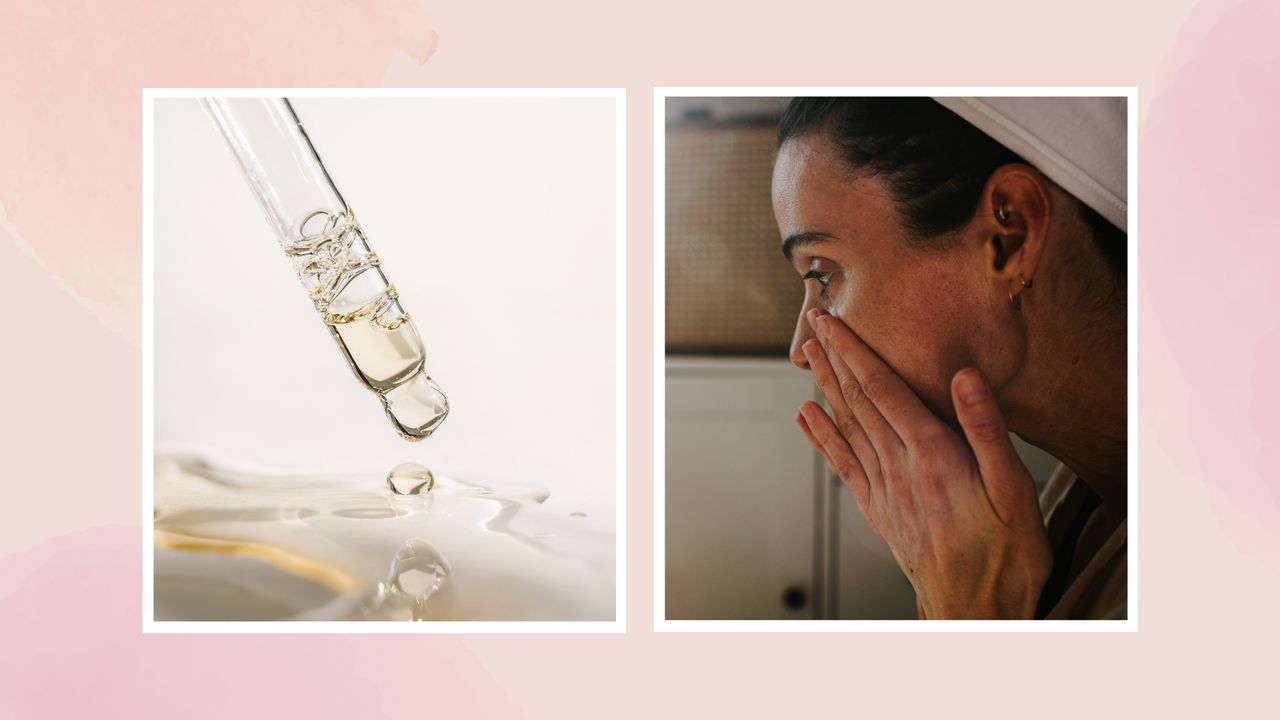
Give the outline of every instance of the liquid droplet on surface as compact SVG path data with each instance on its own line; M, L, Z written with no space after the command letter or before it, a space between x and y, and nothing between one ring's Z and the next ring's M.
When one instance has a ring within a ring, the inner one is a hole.
M387 485L396 495L414 495L427 494L434 486L434 475L429 469L417 463L407 462L395 466L387 476Z
M579 519L588 517L585 512L574 511L569 514L570 518L575 518Z

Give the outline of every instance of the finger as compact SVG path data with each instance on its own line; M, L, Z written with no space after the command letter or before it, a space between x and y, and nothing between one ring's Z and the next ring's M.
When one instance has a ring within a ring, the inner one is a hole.
M857 424L861 426L878 456L887 459L894 453L900 452L904 445L901 438L863 391L857 377L841 355L824 340L820 339L821 357L819 363L825 367L831 388L828 392L837 394L848 407ZM814 310L809 316L816 329L816 319L821 316ZM810 360L811 369L815 366L815 360Z
M803 345L802 349L808 361L815 381L830 407L836 424L853 450L856 456L873 483L880 481L879 459L874 446L864 427L849 406L845 393L841 388L841 382L834 370L831 360L816 341L810 340Z
M797 412L795 418L796 422L811 445L822 457L828 468L833 474L837 474L835 467L826 453L826 451L822 444L814 435L808 424L802 412Z
M919 399L915 393L892 369L843 322L829 314L813 312L812 323L816 333L828 353L839 356L848 367L861 391L901 439L911 439L920 430L940 421Z
M994 508L1005 520L1011 516L1004 511L1021 511L1027 502L1036 503L1035 490L1029 474L1017 453L998 405L988 383L977 368L965 368L954 375L951 389L957 417L977 461L984 486Z
M796 421L810 443L819 452L831 474L841 477L839 466L832 460L822 442L815 435L805 417L805 405L812 406L811 414L821 413L826 417L824 411L815 403L809 401L801 405L801 411L796 414ZM870 471L867 464L855 449L854 453L855 459L862 468L864 476L867 480L867 491L864 495L850 487L851 492L865 516L870 519L870 511L875 497L881 492L877 487L879 473ZM854 427L855 435L874 458L874 454L870 449L870 443L855 422ZM839 430L848 443L849 434L844 429Z
M839 383L827 356L816 340L809 340L802 345L802 350L809 364L815 383L824 396L838 427L847 434L857 426L854 416L839 388Z
M850 491L864 516L871 519L871 490L867 475L840 430L822 408L812 401L806 401L800 408L802 418L806 424L805 433L822 448L821 452L827 460L828 466L841 480Z

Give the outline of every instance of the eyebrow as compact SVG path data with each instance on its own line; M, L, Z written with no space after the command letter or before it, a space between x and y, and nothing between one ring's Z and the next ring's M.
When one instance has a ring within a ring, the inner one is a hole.
M807 245L820 243L831 240L836 239L834 236L823 232L811 231L806 231L793 234L787 237L782 244L782 253L789 263L792 259L793 251L797 248Z

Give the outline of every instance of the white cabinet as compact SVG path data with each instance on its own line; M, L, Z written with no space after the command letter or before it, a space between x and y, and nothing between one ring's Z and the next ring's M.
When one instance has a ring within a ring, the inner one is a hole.
M670 619L738 619L893 618L914 616L914 595L882 543L865 524L848 495L829 474L793 421L800 403L816 396L811 377L782 360L669 357L666 370L666 616Z
M817 486L821 480L817 458L792 420L800 403L813 395L810 377L783 361L736 359L679 359L667 360L666 409L666 611L668 619L801 619L814 617L815 569ZM788 589L792 594L793 610L783 603Z

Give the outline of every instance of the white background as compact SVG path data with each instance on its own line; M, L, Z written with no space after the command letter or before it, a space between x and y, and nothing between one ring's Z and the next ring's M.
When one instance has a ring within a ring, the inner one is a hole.
M157 450L195 447L233 464L265 465L283 471L384 473L397 463L411 460L465 479L537 484L553 491L548 505L587 513L592 524L613 529L615 492L615 266L617 217L615 101L611 98L473 98L295 99L294 106L339 189L358 216L424 339L428 370L450 397L451 414L434 436L413 444L397 436L374 395L357 382L294 274L222 138L194 99L158 99L154 114L155 432Z

